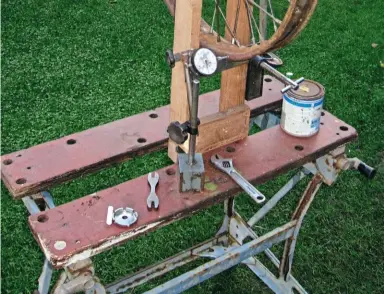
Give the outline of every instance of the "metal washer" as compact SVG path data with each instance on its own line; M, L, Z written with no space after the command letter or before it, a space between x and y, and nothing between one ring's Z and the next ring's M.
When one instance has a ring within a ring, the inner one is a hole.
M114 211L114 214L113 219L116 224L122 226L128 227L137 221L138 217L138 213L131 208L127 207L125 208L119 208Z

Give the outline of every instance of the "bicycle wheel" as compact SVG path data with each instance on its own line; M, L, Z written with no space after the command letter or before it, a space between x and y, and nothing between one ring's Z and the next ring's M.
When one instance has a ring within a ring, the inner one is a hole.
M200 46L208 48L212 50L220 56L228 56L230 60L235 61L247 60L256 55L261 55L281 48L293 41L293 40L307 24L317 4L317 0L226 0L225 2L220 0L208 0L203 3L200 39ZM174 15L175 7L175 0L164 0L171 14ZM245 30L246 39L239 37L242 33L243 37ZM210 19L209 23L205 19ZM237 29L241 26L241 30Z

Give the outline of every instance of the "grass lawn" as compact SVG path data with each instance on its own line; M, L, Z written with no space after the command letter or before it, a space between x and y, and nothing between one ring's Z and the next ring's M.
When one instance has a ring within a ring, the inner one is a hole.
M161 0L141 1L119 0L114 5L105 0L68 0L54 1L32 0L5 0L2 4L2 154L22 149L163 105L169 104L170 72L163 58L165 50L173 46L173 22ZM382 119L384 111L384 68L380 68L380 60L384 62L384 0L321 0L308 27L293 44L278 52L285 62L283 72L291 71L298 75L321 82L326 88L326 109L357 129L360 140L348 146L347 156L360 158L378 169L377 178L371 182L354 171L343 172L334 186L322 188L306 218L299 239L293 273L309 292L316 293L384 293L384 129ZM215 206L193 217L173 224L147 236L97 256L94 260L98 275L104 283L108 283L136 268L150 264L204 240L212 235L221 224L222 206ZM2 183L1 191L2 293L31 293L36 287L44 257L28 229L27 213L21 201L15 203ZM57 205L131 179L171 163L164 150L128 162L60 186L52 190ZM238 266L192 289L189 293L271 293L245 266ZM266 231L273 223L281 223L288 218L289 210L300 195L295 192L261 225L260 232ZM239 212L249 217L256 209L243 194L237 201ZM285 176L260 187L270 197L284 182ZM219 79L215 77L203 81L201 89L205 92L219 88ZM147 286L153 286L162 281L162 277ZM135 293L149 288L141 287Z

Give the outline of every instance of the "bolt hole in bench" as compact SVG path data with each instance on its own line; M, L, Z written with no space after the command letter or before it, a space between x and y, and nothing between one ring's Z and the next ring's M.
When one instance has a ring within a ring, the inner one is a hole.
M149 115L149 117L155 119L153 118L158 118L158 114L153 113Z
M21 178L16 180L16 184L21 185L25 184L27 181L25 178Z
M43 214L41 215L40 215L37 217L37 221L41 223L43 223L47 222L49 218L48 217L47 215Z
M232 153L236 151L236 149L234 147L230 146L229 145L226 149L226 150L228 153Z
M346 126L340 126L340 130L344 131L348 131L348 127Z
M175 175L176 174L176 170L172 168L168 168L166 171L166 174L170 176Z
M11 159L7 159L3 161L4 166L5 165L8 165L12 164L13 161Z

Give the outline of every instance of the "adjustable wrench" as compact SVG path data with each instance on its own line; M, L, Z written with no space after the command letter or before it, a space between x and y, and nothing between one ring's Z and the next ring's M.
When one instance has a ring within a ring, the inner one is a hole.
M151 190L149 195L147 198L147 205L148 209L151 209L152 208L152 204L155 209L158 209L159 205L159 199L155 191L156 185L158 184L159 180L159 174L156 172L154 172L154 176L152 176L152 173L149 173L148 176L148 182L151 188Z
M211 161L215 166L217 168L223 172L229 175L247 194L257 203L263 203L266 199L264 195L259 191L242 176L240 174L233 166L232 159L225 159L220 156L221 155L216 154L211 157Z

